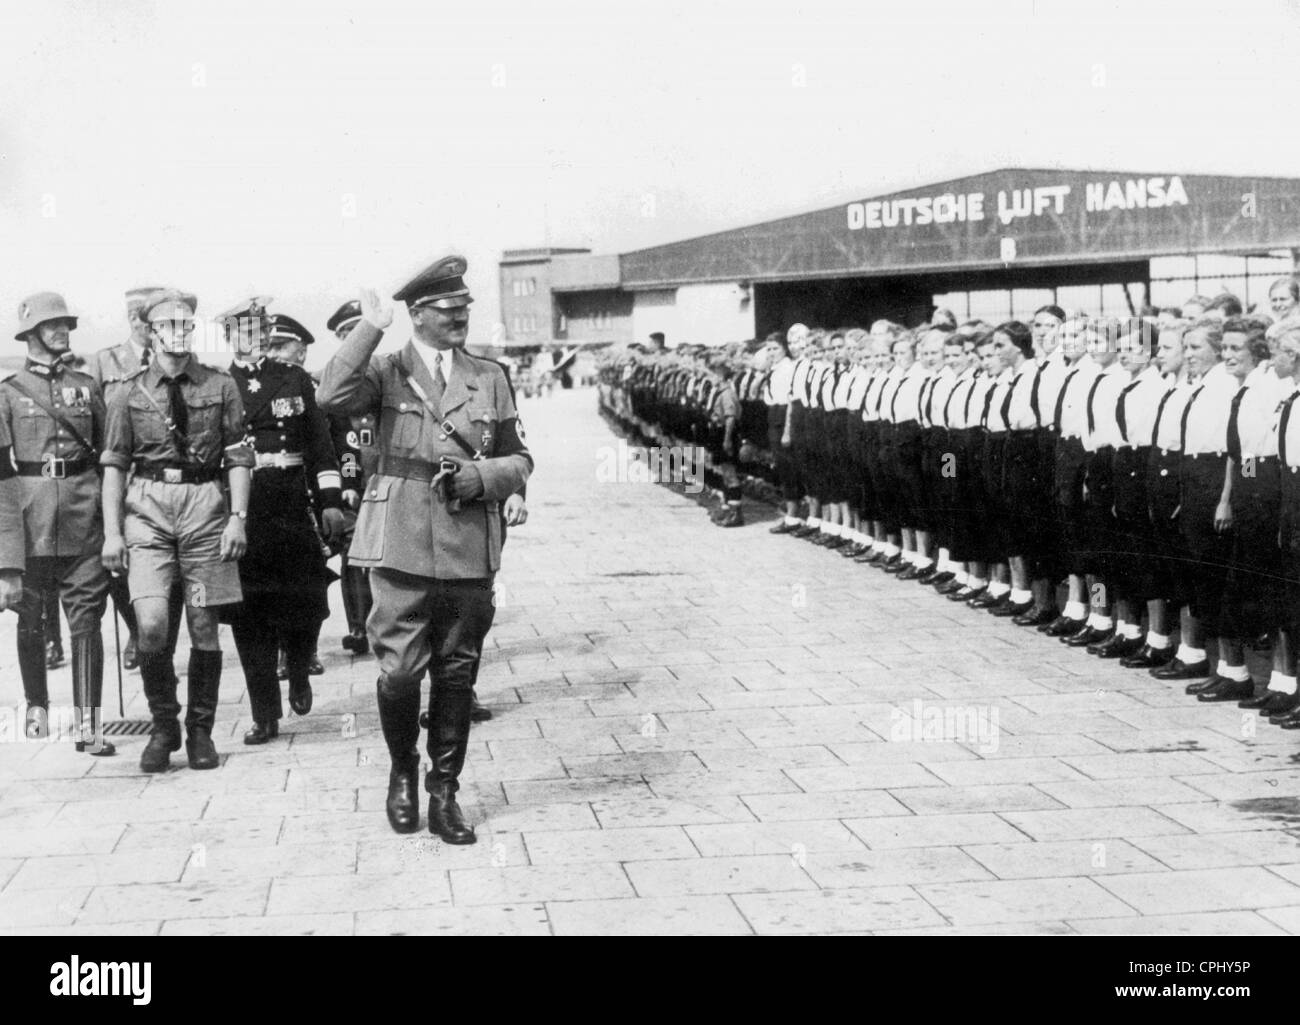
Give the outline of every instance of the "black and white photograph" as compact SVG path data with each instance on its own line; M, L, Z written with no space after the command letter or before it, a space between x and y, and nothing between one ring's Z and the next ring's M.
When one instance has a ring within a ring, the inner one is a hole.
M956 3L493 3L14 0L0 13L0 606L0 935L46 941L111 937L181 957L204 937L692 936L1091 937L1117 954L1093 981L1110 1002L1249 1000L1287 976L1250 958L1242 941L1300 933L1300 140L1289 107L1300 88L1300 6L1294 0ZM46 997L141 996L147 983L68 943L35 986ZM1021 943L1024 958L1074 958ZM957 938L944 959L980 956Z

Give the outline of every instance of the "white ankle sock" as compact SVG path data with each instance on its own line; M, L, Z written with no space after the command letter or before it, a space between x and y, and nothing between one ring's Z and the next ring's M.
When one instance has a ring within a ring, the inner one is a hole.
M1286 676L1274 670L1268 688L1271 691L1292 695L1297 693L1297 677L1293 676Z
M1226 665L1221 661L1215 671L1221 677L1236 682L1244 682L1250 680L1250 676L1247 668L1244 664L1239 666L1232 666Z
M1180 644L1175 657L1179 660L1188 665L1194 664L1205 660L1206 654L1204 649L1197 649L1191 648L1185 644Z
M1131 640L1141 638L1141 632L1140 625L1136 623L1120 623L1118 629L1120 636Z
M1148 632L1146 642L1153 650L1166 650L1171 644L1169 635L1160 635L1153 632Z
M1086 607L1082 602L1076 601L1067 601L1063 614L1067 618L1073 620L1084 620L1088 615L1088 611Z
M1010 594L1010 599L1012 603L1017 605L1026 604L1032 602L1033 596L1031 591L1014 588L1012 588Z
M988 585L988 593L993 597L1000 597L1010 592L1010 585L1003 582L994 582Z

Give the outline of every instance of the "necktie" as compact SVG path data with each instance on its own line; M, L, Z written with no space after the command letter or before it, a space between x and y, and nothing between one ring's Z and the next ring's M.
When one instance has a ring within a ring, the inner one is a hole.
M981 419L981 426L988 429L988 420L996 388L996 383L989 387L986 397Z
M434 394L432 398L433 403L441 409L441 401L446 385L446 380L443 369L443 357L440 352L435 355L433 372Z
M1293 394L1284 402L1278 429L1278 445L1280 461L1283 466L1288 465L1286 451L1286 435L1289 419L1296 399L1300 392Z
M163 379L167 385L169 402L169 413L176 431L183 435L188 436L189 421L188 410L181 388L181 382L179 377L168 377Z
M1129 443L1127 430L1126 413L1125 405L1127 396L1137 387L1140 382L1139 380L1135 380L1124 388L1117 403L1116 417L1121 436L1126 445Z
M1058 434L1063 430L1062 419L1064 404L1069 385L1071 381L1078 372L1078 367L1069 373L1063 382L1057 400L1054 412L1054 418L1053 422Z
M1037 366L1039 371L1035 374L1030 396L1030 408L1034 415L1036 423L1038 427L1042 427L1042 420L1039 402L1039 390L1043 371L1047 365L1047 361Z
M1228 451L1237 467L1241 468L1242 458L1241 443L1239 425L1239 412L1243 397L1249 389L1245 387L1241 387L1232 400L1228 422L1227 437Z
M951 422L950 417L950 410L953 400L957 393L958 384L954 384L944 405L942 414L945 427L950 426Z
M140 360L140 366L144 367L148 367L150 363L151 354L151 349L146 347L142 349Z
M1170 389L1162 397L1158 407L1157 414L1153 426L1151 443L1153 447L1157 446L1160 425L1165 408L1169 400L1174 393L1174 389Z
M1013 379L1010 387L1001 407L1001 414L1003 422L1009 431L1012 428L1009 414L1015 389L1023 375L1023 370L1013 378Z
M1192 393L1184 409L1180 424L1180 451L1187 455L1186 433L1188 421L1192 407L1197 397L1204 388L1204 384L1200 384Z
M1086 406L1086 412L1088 431L1090 436L1095 433L1094 398L1098 388L1103 379L1103 375L1098 375L1089 391Z
M970 418L970 408L974 393L974 388L977 381L981 375L981 371L977 370L973 374L970 381L968 393L964 404L963 413L963 427L968 429L971 425Z

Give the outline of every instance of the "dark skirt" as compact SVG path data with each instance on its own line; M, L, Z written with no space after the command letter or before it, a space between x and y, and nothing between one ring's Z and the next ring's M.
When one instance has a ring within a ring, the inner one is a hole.
M1084 513L1083 487L1087 468L1087 455L1080 440L1057 437L1054 471L1053 497L1056 507L1062 546L1061 553L1064 570L1071 574L1081 575L1087 572L1087 555L1088 541Z
M914 420L894 425L894 471L899 491L899 517L902 526L911 529L924 529L924 494L922 478L923 438L920 424Z
M1085 480L1086 494L1083 519L1086 540L1083 552L1085 572L1107 579L1111 576L1117 557L1118 540L1115 519L1112 512L1115 500L1113 472L1114 449L1105 447L1088 454Z
M1280 480L1278 459L1273 457L1238 466L1234 474L1231 501L1234 522L1230 560L1224 592L1220 632L1222 636L1246 640L1269 632L1282 625L1286 617L1283 605L1285 578L1277 543L1280 501Z
M1157 545L1151 517L1147 482L1150 457L1149 447L1136 448L1126 447L1115 451L1112 471L1114 491L1116 551L1110 565L1108 578L1118 597L1135 601L1145 601L1162 596L1155 570Z
M1222 601L1232 551L1233 531L1216 531L1214 523L1215 513L1222 493L1226 455L1212 454L1183 455L1181 471L1181 509L1179 520L1183 543L1183 553L1190 591L1189 595L1191 610L1207 631L1214 632L1220 624Z
M1033 560L1040 558L1044 543L1040 526L1044 518L1043 491L1041 486L1038 437L1035 431L1013 431L1007 435L1004 445L1003 502L1006 515L1006 527L1004 531L1004 545L1008 557L1023 557Z

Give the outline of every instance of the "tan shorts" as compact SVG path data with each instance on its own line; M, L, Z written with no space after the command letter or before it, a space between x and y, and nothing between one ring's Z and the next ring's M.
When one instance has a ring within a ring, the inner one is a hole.
M242 601L238 563L220 561L220 538L229 518L227 502L218 482L187 484L154 481L137 477L129 482L125 498L125 539L129 552L128 583L132 601L148 598L167 598L178 573L186 606L213 607Z

